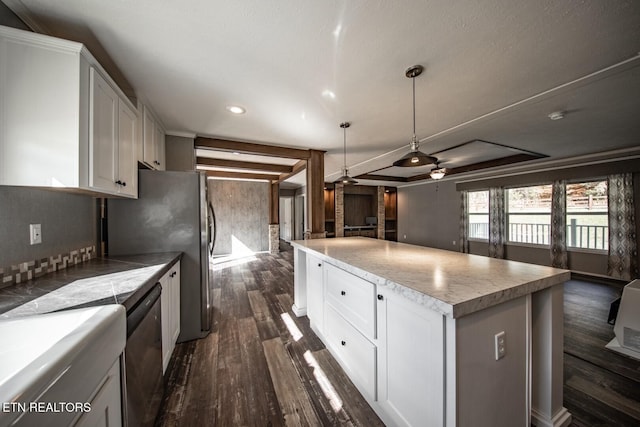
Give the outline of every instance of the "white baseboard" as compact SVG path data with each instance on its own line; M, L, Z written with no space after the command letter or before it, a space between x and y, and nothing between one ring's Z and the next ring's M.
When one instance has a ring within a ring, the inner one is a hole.
M532 424L538 427L567 427L571 423L572 417L566 408L562 407L560 411L559 410L553 418L549 418L538 412L536 409L532 408L531 415L531 420Z
M307 313L307 308L300 308L295 305L297 304L293 304L292 306L292 310L294 314L298 317L301 317L306 315Z

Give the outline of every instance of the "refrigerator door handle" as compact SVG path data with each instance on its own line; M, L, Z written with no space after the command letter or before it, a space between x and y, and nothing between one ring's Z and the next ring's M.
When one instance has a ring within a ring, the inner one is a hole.
M216 238L216 219L213 207L209 201L208 205L209 215L209 234L208 232L209 240L209 251L211 256L213 256L214 247Z

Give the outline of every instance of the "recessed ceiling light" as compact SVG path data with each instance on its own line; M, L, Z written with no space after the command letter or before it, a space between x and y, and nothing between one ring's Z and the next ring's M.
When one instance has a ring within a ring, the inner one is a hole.
M547 116L552 120L559 120L564 118L565 113L562 111L556 111L551 113Z
M236 155L240 155L240 153L236 151L235 150L232 154Z
M228 111L229 111L234 114L243 114L247 111L245 109L239 106L236 106L232 105L226 107Z
M336 96L334 92L330 90L326 89L322 92L322 95L327 98L334 99L336 98Z

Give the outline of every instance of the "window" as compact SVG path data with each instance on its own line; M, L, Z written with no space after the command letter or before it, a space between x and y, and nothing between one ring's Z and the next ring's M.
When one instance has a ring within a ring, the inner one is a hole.
M489 190L483 191L468 192L467 197L469 217L469 238L481 239L488 240L488 225L489 203Z
M507 197L508 242L514 242L543 245L549 245L550 235L551 205L552 185L541 185L539 186L533 186L507 189L506 193Z
M568 184L566 188L566 197L567 247L603 250L608 250L608 214L607 181L599 181Z

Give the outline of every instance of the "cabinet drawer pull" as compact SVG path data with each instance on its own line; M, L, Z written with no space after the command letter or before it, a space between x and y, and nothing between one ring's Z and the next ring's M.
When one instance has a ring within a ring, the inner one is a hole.
M122 181L121 184L123 187L126 187L126 182Z
M342 340L341 343L342 346L346 346L346 341Z
M341 291L341 295L344 296L346 295L346 293L343 289L343 291Z
M382 301L384 299L383 295L379 294L378 293L377 298L378 300Z
M121 180L117 180L116 182L115 180L115 184L120 185L122 185L122 181Z

